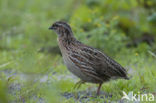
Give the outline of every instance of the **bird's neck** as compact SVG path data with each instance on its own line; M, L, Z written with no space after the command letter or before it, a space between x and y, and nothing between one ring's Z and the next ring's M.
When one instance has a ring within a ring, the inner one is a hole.
M64 44L69 44L75 41L76 39L72 33L65 33L58 36L59 43L60 42L62 42Z
M64 36L58 36L58 40L57 38L59 46L62 53L63 55L63 53L69 51L71 49L69 48L75 45L75 41L77 41L75 37L73 35L67 34L62 35ZM64 51L64 52L63 52L63 51Z
M73 44L76 40L77 39L73 36L69 36L65 37L58 37L58 42L63 43L61 44L69 45Z

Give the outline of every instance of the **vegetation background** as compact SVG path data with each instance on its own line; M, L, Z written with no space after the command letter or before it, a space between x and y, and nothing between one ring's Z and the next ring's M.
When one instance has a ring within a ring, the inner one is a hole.
M123 96L122 91L129 93L132 91L135 93L151 93L156 97L156 22L156 0L0 0L0 103L76 103L93 103L116 102L122 102L121 97ZM57 20L64 20L70 24L77 39L88 45L92 46L99 49L117 61L127 69L131 78L129 81L121 80L113 81L103 84L102 90L108 95L95 98L87 95L90 94L94 94L96 88L96 84L85 84L78 90L74 90L72 89L74 85L78 80L78 78L74 77L66 68L63 63L57 43L56 39L57 37L55 33L48 30L48 27Z

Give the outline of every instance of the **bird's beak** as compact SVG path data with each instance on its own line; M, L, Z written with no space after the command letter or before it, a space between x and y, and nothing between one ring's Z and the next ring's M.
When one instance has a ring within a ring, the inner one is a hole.
M49 27L49 30L54 30L54 27L50 26L52 27Z

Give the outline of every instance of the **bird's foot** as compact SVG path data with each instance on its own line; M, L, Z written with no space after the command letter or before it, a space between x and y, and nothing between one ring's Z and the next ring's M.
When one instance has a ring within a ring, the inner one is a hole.
M81 80L79 81L75 84L73 89L79 89L82 83L83 85L85 82Z

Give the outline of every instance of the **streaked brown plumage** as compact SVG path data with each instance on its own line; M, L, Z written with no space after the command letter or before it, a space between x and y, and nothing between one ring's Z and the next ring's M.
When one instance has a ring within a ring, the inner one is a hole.
M119 64L109 57L103 53L96 49L88 46L78 41L74 36L72 31L70 27L67 23L60 21L56 22L48 29L51 29L55 31L58 35L58 41L59 47L61 51L63 58L65 64L69 70L71 72L75 75L80 78L82 82L79 83L86 82L95 83L99 84L98 91L97 89L97 94L99 94L102 83L103 83L110 80L111 79L117 79L119 78L128 79L126 70Z

